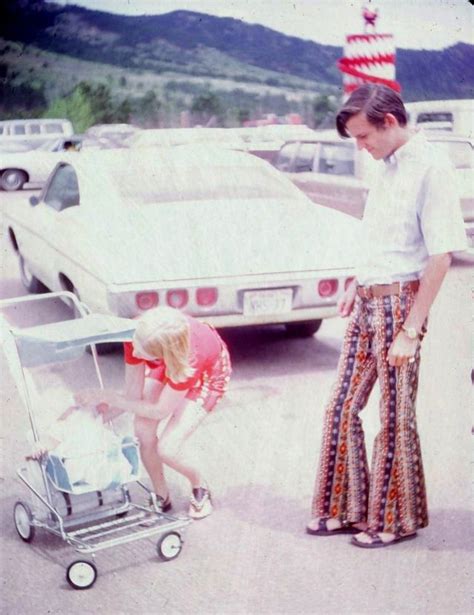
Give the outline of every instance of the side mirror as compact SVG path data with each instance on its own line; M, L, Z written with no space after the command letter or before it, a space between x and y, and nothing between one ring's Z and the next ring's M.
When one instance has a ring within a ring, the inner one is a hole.
M29 198L29 202L31 206L35 206L39 204L39 198L36 196L32 196Z

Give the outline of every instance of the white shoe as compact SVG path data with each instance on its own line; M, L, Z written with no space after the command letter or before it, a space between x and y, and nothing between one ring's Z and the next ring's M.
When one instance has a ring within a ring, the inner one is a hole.
M196 519L201 519L211 514L213 509L210 492L207 488L200 487L193 490L190 500L190 505L188 513L189 517Z

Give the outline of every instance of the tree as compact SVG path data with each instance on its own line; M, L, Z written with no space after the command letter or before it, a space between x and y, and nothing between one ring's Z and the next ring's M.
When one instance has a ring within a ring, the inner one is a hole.
M68 96L53 101L46 112L45 117L59 117L69 119L73 124L76 132L83 132L90 126L95 124L127 121L130 114L130 104L126 100L117 106L112 99L110 88L103 84L95 84L88 82L79 82Z
M329 96L325 95L319 95L314 99L313 104L313 114L315 127L322 127L332 122L333 117L336 110L336 106Z
M207 124L214 118L221 119L223 112L221 102L218 96L212 92L207 92L193 98L191 107L191 111L198 119L200 123Z
M138 102L137 107L137 114L144 125L148 127L158 126L159 121L159 112L161 108L161 102L157 97L153 90L149 90Z
M64 98L54 100L45 113L45 117L56 118L68 118L72 123L76 132L81 133L96 122L91 103L85 91L81 88L76 87L70 95Z

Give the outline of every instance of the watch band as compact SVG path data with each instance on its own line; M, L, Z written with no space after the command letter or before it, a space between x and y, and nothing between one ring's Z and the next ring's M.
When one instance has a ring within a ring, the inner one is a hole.
M401 328L410 340L422 339L422 335L413 327L407 327L404 323Z

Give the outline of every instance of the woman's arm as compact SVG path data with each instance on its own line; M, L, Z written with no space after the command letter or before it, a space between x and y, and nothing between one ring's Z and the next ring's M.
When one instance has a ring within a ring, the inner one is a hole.
M165 418L181 405L184 401L188 390L176 390L167 385L160 387L159 396L157 400L131 399L127 399L124 394L108 390L98 392L94 392L94 399L92 403L96 403L99 397L114 409L131 412L142 417L158 420Z
M75 398L78 403L89 404L99 404L103 402L109 405L115 416L121 411L127 411L143 417L159 420L164 418L173 412L176 408L182 404L188 391L178 391L152 378L145 378L145 365L126 365L125 378L125 389L123 393L108 389L100 390L84 390L76 394Z

